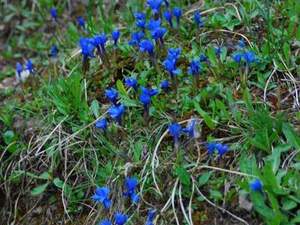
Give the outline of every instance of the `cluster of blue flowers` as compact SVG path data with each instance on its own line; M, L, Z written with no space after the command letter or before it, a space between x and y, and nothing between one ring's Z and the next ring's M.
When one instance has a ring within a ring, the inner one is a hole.
M216 151L219 156L220 157L221 157L226 153L227 153L229 149L228 145L214 142L211 142L207 144L207 150L209 155L213 155Z
M237 47L237 51L233 53L232 57L235 62L240 64L240 63L244 61L247 65L250 65L256 62L257 62L257 58L254 52L246 49L246 45L244 41L242 40L241 39L238 43Z
M25 65L24 67L21 63L17 62L16 65L16 80L19 81L23 82L27 79L29 75L34 74L34 67L32 62L30 59L26 61Z
M125 179L124 186L124 196L130 198L132 204L137 204L139 201L139 196L137 193L138 182L137 178L133 177L128 177ZM105 209L109 209L112 205L112 203L110 199L110 189L107 187L97 187L95 193L92 197L92 200L103 205ZM114 224L118 225L122 225L126 223L129 217L125 213L117 212L115 213L114 214ZM149 210L148 217L147 215L146 225L153 225L153 221L155 216L155 210ZM113 223L108 219L104 219L99 222L99 225L112 225Z

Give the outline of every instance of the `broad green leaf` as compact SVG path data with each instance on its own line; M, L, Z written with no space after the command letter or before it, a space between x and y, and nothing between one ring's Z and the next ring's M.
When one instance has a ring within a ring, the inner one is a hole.
M175 172L179 179L181 183L187 186L191 185L190 184L190 175L185 168L181 167L177 167L175 170Z
M97 100L93 100L91 104L90 109L94 116L97 118L99 117L99 113L100 107L99 102Z
M61 189L63 188L64 181L63 183L62 179L61 181L60 178L56 178L53 180L53 184L57 187Z
M32 196L36 196L41 194L45 191L49 184L50 183L45 183L45 184L38 186L31 190L31 194Z
M290 144L298 150L300 149L300 137L295 131L291 125L287 123L283 124L283 132L288 141L289 145Z
M207 172L206 172L199 177L198 181L198 185L201 186L205 185L208 181L212 173L211 171Z
M215 127L215 123L213 119L209 116L209 114L204 111L200 106L198 102L194 101L194 106L196 110L200 115L203 119L205 123L210 129L214 129Z

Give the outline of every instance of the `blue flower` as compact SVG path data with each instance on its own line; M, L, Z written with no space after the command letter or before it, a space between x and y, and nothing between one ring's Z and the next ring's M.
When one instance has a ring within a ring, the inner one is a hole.
M244 40L242 39L238 41L238 47L241 48L245 48L246 45Z
M111 35L112 35L112 38L114 42L114 45L117 45L118 40L120 36L120 31L118 30L114 30Z
M208 143L206 147L207 147L208 153L210 155L212 155L215 151L216 147L216 143L215 142L211 142L209 143Z
M181 125L175 122L174 122L170 125L169 126L168 130L170 134L173 138L175 143L178 143L180 135L181 135L182 129Z
M199 11L195 11L194 16L194 20L197 26L197 27L201 27L205 24L204 23L202 19L202 17Z
M183 132L187 134L190 138L194 138L195 136L195 130L196 120L194 119L189 123L188 123L187 127L182 130Z
M136 78L132 77L129 77L125 79L125 85L130 88L130 87L134 89L135 90L137 90L138 86L138 82L137 82Z
M141 53L142 52L146 52L150 55L153 55L154 53L154 47L153 43L149 40L142 40L139 45Z
M100 221L98 225L112 225L111 221L107 219L103 219L105 220Z
M204 54L200 54L199 60L201 61L199 62L204 62L208 61L208 57Z
M81 48L81 52L83 56L83 60L85 61L86 60L90 57L90 58L94 57L94 48L95 48L91 39L87 38L80 38L79 43L79 44Z
M158 94L158 90L156 89L148 89L144 87L141 87L141 91L140 100L143 104L145 108L148 107L151 102L151 97L152 97Z
M155 41L160 40L162 41L163 39L163 37L167 31L166 29L162 27L159 27L155 29L151 32L152 37Z
M85 27L85 21L83 17L82 16L78 16L76 19L77 22L79 26L80 27L84 29Z
M108 110L108 112L112 118L113 119L120 123L121 121L121 119L125 111L125 106L122 104L118 105L120 106L114 106L116 105L111 106Z
M97 187L95 193L92 197L92 201L93 200L97 203L102 203L103 205L106 209L110 208L111 204L111 200L109 198L110 191L109 188L105 187Z
M163 2L163 0L147 0L148 7L149 6L152 10L153 14L157 14L158 13Z
M215 54L219 57L220 56L222 52L222 48L219 46L218 46L214 48L215 52Z
M58 49L56 45L52 45L50 51L50 57L55 58L57 57L58 53Z
M50 10L51 17L56 21L57 19L57 9L54 7L53 6Z
M249 185L251 191L258 192L258 191L262 191L262 186L263 188L262 182L258 179L254 179L256 180L251 181Z
M104 118L100 120L99 120L95 123L95 127L99 129L102 129L104 132L107 128L107 120L108 119Z
M163 65L164 67L169 73L171 77L172 78L180 73L180 71L178 68L177 70L176 61L175 59L171 59L167 58L164 62L163 60Z
M119 212L118 212L116 213L115 213L114 217L116 225L123 225L127 222L128 218L129 217L125 214L123 214Z
M243 55L240 53L235 53L235 55L234 53L232 57L233 59L236 63L240 63L242 59Z
M146 16L145 14L141 12L138 12L134 14L134 16L136 20L136 22L135 22L137 27L142 28L140 29L145 29L146 25Z
M181 48L171 48L167 50L169 51L168 52L167 59L172 59L176 61L179 59L181 52Z
M165 6L168 8L170 4L168 0L164 0Z
M172 16L172 15L171 11L168 10L164 12L164 17L171 27L173 27Z
M162 90L167 91L170 87L169 81L167 80L163 80L160 84L161 89L164 89Z
M29 60L31 59L27 60L26 64L26 68L31 74L33 71L33 64L31 60Z
M135 46L139 45L140 41L144 38L145 35L144 32L140 31L138 32L136 32L132 33L131 38L130 42L129 40L129 45Z
M252 51L246 51L243 56L244 59L247 64L250 64L256 62L257 58L256 60L256 56L254 52Z
M139 199L139 197L136 193L136 189L138 184L138 180L134 177L130 177L132 178L126 178L124 186L125 186L126 191L124 193L125 196L130 197L131 201L134 203L138 203Z
M150 20L147 26L148 30L152 31L160 27L161 23L161 20L160 19L154 20L155 19L150 19Z
M105 45L107 41L107 37L105 33L102 33L102 34L94 36L93 38L93 42L94 46L101 49L102 53L105 52Z
M217 143L213 142L211 142L207 144L207 146L208 154L211 155L217 150L219 157L221 157L226 153L228 152L229 148L226 144Z
M156 213L156 210L154 209L150 209L148 212L146 223L145 225L153 225L153 221L155 217Z
M219 156L220 157L221 157L226 153L228 152L229 148L226 144L217 144L217 146L216 146Z
M200 73L201 68L200 61L198 60L192 60L189 67L188 68L188 74L195 76L199 75Z
M118 96L118 92L117 90L113 88L110 88L105 90L105 95L108 100L115 104L117 100Z
M181 8L177 7L176 7L174 8L173 9L173 14L176 18L177 24L179 27L181 16L182 16L182 12Z
M19 77L20 76L22 71L23 71L23 67L21 63L17 62L16 65L16 73Z

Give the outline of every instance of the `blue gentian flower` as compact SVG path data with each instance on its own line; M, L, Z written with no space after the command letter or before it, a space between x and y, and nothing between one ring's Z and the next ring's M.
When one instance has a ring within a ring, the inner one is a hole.
M199 11L195 11L194 16L194 20L197 26L197 27L201 27L205 24L204 23L202 19L202 17Z
M125 85L130 88L134 88L132 89L137 90L138 86L138 82L137 82L136 78L132 77L129 77L125 79Z
M99 120L95 123L95 127L98 129L102 129L104 132L107 128L107 120L108 119L104 118L100 120Z
M221 157L226 153L227 153L229 149L228 145L224 144L217 144L217 146L216 146L219 156L220 157Z
M140 48L139 48L141 52L146 52L150 55L154 55L154 47L153 43L149 40L142 40L139 45Z
M116 225L123 225L127 222L128 218L129 217L125 214L123 214L119 212L118 212L116 213L115 213L114 217Z
M186 128L182 128L184 129L182 131L187 134L190 138L194 138L195 136L195 132L196 120L194 119L189 123L188 124Z
M198 76L200 73L201 68L200 61L198 60L192 60L188 68L188 73L189 75Z
M208 154L211 155L217 151L219 156L220 157L221 157L226 153L228 152L229 148L226 144L217 143L213 142L211 142L207 144L207 146Z
M141 12L138 12L134 14L134 16L136 20L136 22L135 22L137 27L142 28L140 29L145 29L146 25L146 16L145 14Z
M162 44L163 42L163 37L167 31L166 29L162 27L157 27L159 28L154 29L151 33L153 39L156 41L160 40Z
M85 61L89 58L95 57L94 56L94 48L95 48L91 39L87 38L80 38L79 43L79 44L81 48L81 52L83 56L83 61Z
M103 219L105 220L100 221L98 225L112 225L111 221L107 219Z
M52 45L50 51L50 57L55 58L57 57L58 53L58 49L56 45Z
M207 146L208 154L211 155L215 152L216 147L216 143L215 142L211 142L207 144Z
M124 193L125 196L130 197L131 201L134 203L138 203L139 199L139 197L136 193L136 189L138 184L138 180L134 177L130 177L132 178L126 178L124 186L125 186L126 191Z
M29 60L31 59L27 60L26 64L26 68L31 74L33 71L33 64L31 60Z
M115 104L117 101L118 96L118 92L117 90L113 88L110 88L105 90L105 95L108 100Z
M176 61L175 59L171 59L167 58L164 62L163 60L163 65L164 67L169 73L171 77L172 78L179 74L180 72L179 68L178 70L176 65Z
M241 48L245 48L246 45L244 40L242 39L238 41L238 47Z
M200 54L199 60L201 61L199 62L204 62L208 61L208 57L204 54Z
M115 44L116 46L119 39L120 35L120 31L118 30L114 30L111 35L112 35L112 38L114 42L114 46Z
M214 48L215 52L215 54L219 57L220 56L222 52L222 48L219 46L218 46Z
M169 24L171 28L172 26L173 28L172 16L172 12L168 10L164 12L164 17Z
M98 52L99 50L101 54L104 54L105 52L105 46L107 41L107 37L105 33L102 33L102 34L94 36L93 39L93 43L96 48L97 46Z
M182 16L182 12L181 8L177 7L173 8L173 14L176 18L177 24L177 26L179 26L181 17Z
M151 97L156 96L154 95L158 94L158 90L156 89L148 89L144 87L141 87L141 93L140 98L141 104L142 102L145 108L147 109L151 102Z
M57 18L57 9L54 7L53 6L50 10L51 18L52 16L53 20L55 20L56 22Z
M154 20L155 19L150 19L149 23L148 23L147 27L149 31L152 31L160 27L161 25L161 21L160 19Z
M112 118L113 119L117 121L119 123L121 123L121 119L125 111L125 106L122 104L121 104L117 106L114 105L109 108L108 112Z
M175 144L179 142L179 138L181 134L182 130L182 129L181 125L175 122L174 122L170 125L169 126L168 130L171 136L173 137Z
M159 13L161 5L162 5L163 1L164 0L147 0L147 3L148 5L151 9L153 13L154 14L155 14Z
M153 225L153 221L155 217L156 213L156 210L154 209L150 209L148 212L146 223L145 225Z
M247 64L250 64L256 62L256 56L254 52L252 51L246 51L243 56L244 59Z
M176 61L179 59L181 52L181 48L170 48L169 50L168 48L168 53L167 57L168 59L172 59Z
M262 182L258 179L254 179L256 180L251 181L249 186L251 191L258 192L262 191L262 186L263 188Z
M16 73L19 77L20 76L22 71L23 71L23 67L21 63L17 62L16 65Z
M129 40L129 45L135 46L139 45L139 44L144 37L145 36L144 32L140 31L138 32L136 32L132 33L131 38L130 42Z
M170 4L168 0L164 0L165 6L168 8Z
M84 29L85 27L85 21L83 17L82 16L78 16L76 19L77 23L79 26L80 27Z
M162 90L167 91L170 87L169 81L167 80L163 80L160 84L161 89L164 89Z
M243 55L240 53L234 53L232 57L233 59L236 63L240 63L242 59Z
M110 189L106 187L97 187L95 193L92 197L92 201L93 200L97 203L102 203L103 205L106 209L110 208L111 204L111 200L109 199Z

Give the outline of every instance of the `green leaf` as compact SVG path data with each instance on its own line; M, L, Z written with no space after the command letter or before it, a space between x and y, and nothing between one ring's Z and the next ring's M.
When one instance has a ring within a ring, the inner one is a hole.
M209 114L204 111L200 106L198 102L194 101L194 106L196 110L200 115L203 119L205 123L210 129L214 129L215 127L215 123L213 119L209 116Z
M285 199L283 202L282 209L288 211L294 209L296 206L297 208L297 203L294 201L289 199Z
M41 194L45 191L49 184L50 183L45 183L45 184L38 186L31 190L31 194L32 196L36 196Z
M272 155L268 156L267 159L272 165L272 169L274 173L276 173L280 165L281 161L281 153L288 151L291 147L291 145L285 144L281 145L280 145L276 147L275 147L272 153Z
M295 130L293 128L290 124L286 123L284 124L283 125L283 132L288 141L289 145L290 144L297 149L300 149L300 136L296 134Z
M191 185L190 184L190 175L185 168L181 167L177 167L175 170L176 174L178 177L181 183L187 186Z
M206 172L199 177L198 181L198 185L201 186L205 185L208 181L212 173L211 171L207 172Z
M3 138L6 145L9 145L10 144L16 139L15 136L14 132L10 130L6 131L3 135Z
M121 95L123 95L128 97L127 92L121 80L117 80L116 85L117 89Z
M62 179L61 181L60 178L56 178L53 180L53 184L57 187L61 189L63 188L64 181L63 183Z
M93 100L90 107L91 112L93 113L96 118L100 117L99 116L99 112L100 108L99 102L97 100Z

